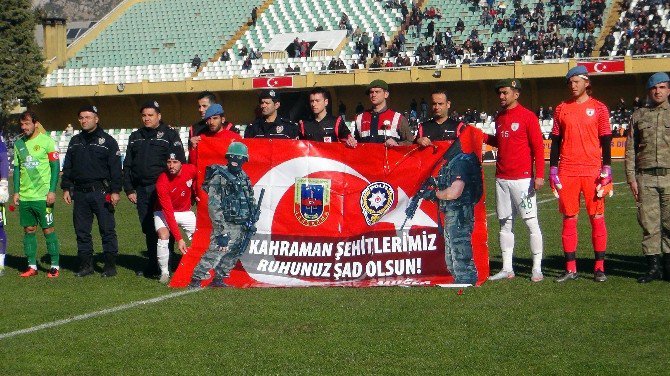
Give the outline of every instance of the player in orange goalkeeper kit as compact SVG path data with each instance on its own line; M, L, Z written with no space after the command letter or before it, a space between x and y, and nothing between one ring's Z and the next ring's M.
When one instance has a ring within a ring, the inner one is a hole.
M592 242L595 256L594 279L597 283L607 281L604 266L605 253L607 246L607 232L604 215L604 196L612 193L611 148L611 126L609 120L609 110L603 103L591 97L591 85L587 69L580 65L569 70L566 76L568 88L572 97L555 108L554 123L551 135L552 141L550 159L550 184L559 202L559 210L563 214L562 241L566 264L566 271L556 279L556 283L578 279L575 254L578 242L577 221L580 208L580 195L583 194L592 229Z

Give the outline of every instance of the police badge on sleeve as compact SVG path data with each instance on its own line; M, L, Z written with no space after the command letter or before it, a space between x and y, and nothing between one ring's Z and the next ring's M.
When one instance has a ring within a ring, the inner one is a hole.
M297 178L295 184L294 193L294 213L298 221L305 226L318 226L326 221L330 212L330 197L331 179L325 179Z

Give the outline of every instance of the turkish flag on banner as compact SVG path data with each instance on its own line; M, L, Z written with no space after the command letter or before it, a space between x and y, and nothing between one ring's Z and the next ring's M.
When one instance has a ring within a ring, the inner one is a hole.
M455 281L446 268L442 226L437 224L445 219L433 201L421 200L414 216L405 223L407 205L428 177L437 175L451 142L438 142L435 148L420 148L416 145L388 148L381 144L360 144L355 149L347 148L344 144L301 141L244 139L249 151L249 161L242 166L252 182L256 203L263 188L264 193L256 232L247 248L241 251L238 263L224 282L235 287L287 287L332 286L362 287L375 286L447 286ZM208 215L198 215L196 230L189 252L185 254L170 283L170 287L184 287L189 283L194 269L210 245L211 223ZM489 274L485 196L475 207L475 225L472 237L473 257L478 275L478 284L484 283ZM198 188L202 183L207 165L226 164L225 153L231 140L207 138L198 143ZM467 127L460 137L464 153L474 152L481 158L483 133L474 127ZM197 211L207 213L207 194L200 191Z
M274 88L293 87L293 77L290 76L286 77L269 77L253 78L252 83L252 88Z
M595 74L614 73L625 73L625 64L623 60L606 60L602 61L593 62L583 61L579 62L576 64L586 67L589 73Z

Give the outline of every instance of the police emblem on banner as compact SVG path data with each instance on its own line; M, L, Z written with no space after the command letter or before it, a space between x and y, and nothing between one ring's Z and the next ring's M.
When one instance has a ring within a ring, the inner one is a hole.
M294 213L298 221L305 226L318 226L326 221L330 213L330 197L331 179L325 179L297 178L295 183L294 208Z
M586 115L590 117L594 115L595 113L595 109L589 108L587 108L586 111Z
M368 225L373 225L379 221L389 210L394 202L395 196L393 188L387 182L373 182L366 187L363 191L360 198L360 205L365 219Z
M517 122L511 124L511 130L513 131L517 131L519 128L519 123L515 123Z

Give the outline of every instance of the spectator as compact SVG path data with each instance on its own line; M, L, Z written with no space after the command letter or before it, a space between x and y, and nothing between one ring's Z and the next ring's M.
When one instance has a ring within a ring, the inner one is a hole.
M223 52L220 58L220 61L229 61L231 60L229 52L227 50Z
M194 58L193 58L191 63L191 67L195 67L196 69L196 70L200 68L201 64L201 59L197 53Z
M251 12L252 25L255 26L256 26L257 18L258 7L254 7Z
M252 63L250 58L248 56L243 63L241 69L244 70L250 70L252 67Z

